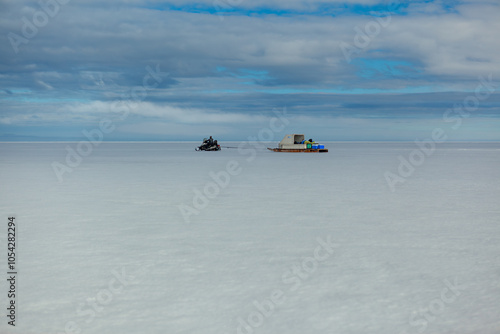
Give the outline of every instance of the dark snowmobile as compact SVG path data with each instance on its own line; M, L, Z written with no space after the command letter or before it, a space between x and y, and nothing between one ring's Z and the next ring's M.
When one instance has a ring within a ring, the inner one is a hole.
M217 142L217 140L214 140L210 137L209 139L205 138L202 145L194 149L197 151L220 151L221 149L220 145Z

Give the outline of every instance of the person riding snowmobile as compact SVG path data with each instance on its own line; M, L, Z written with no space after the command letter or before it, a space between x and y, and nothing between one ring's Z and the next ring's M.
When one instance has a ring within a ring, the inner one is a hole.
M198 151L218 151L221 149L217 142L217 140L214 140L211 135L209 138L210 139L204 138L202 145L195 149Z

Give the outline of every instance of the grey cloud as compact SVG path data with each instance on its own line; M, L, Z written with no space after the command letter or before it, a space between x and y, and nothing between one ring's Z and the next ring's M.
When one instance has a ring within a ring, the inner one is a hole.
M243 8L273 8L303 11L303 15L228 15L222 20L216 13L158 10L160 5L186 6L194 3L182 1L160 2L133 0L118 3L107 1L71 1L60 10L27 44L21 44L16 55L8 39L9 31L22 36L22 16L30 19L40 8L37 1L5 1L0 4L1 42L0 57L1 111L5 124L40 121L52 122L77 120L71 111L63 117L54 117L53 110L61 110L76 103L95 107L97 103L109 103L129 93L131 89L142 84L146 66L158 66L166 73L160 85L148 93L147 102L152 104L151 110L164 107L177 108L188 117L196 114L193 110L209 113L266 115L272 108L287 106L292 114L375 118L439 117L445 108L461 101L478 84L478 77L492 74L497 82L500 77L500 47L497 36L500 26L498 22L498 3L493 1L463 2L452 11L444 10L446 2L424 3L409 6L403 15L392 15L390 24L373 37L368 46L353 56L354 62L347 62L339 46L343 42L353 45L358 29L363 29L376 18L369 15L312 15L314 11L325 5L326 1L231 1L233 5ZM498 95L492 95L476 114L491 117L499 115ZM80 122L91 122L95 116L89 108L87 118L81 116ZM372 0L357 0L358 4L373 5L379 2ZM195 2L208 7L215 5L213 0ZM330 1L330 5L341 5L341 1ZM251 76L252 71L267 74ZM388 94L374 94L373 89ZM143 112L142 117L156 117ZM421 89L432 93L420 94ZM404 65L391 66L391 62ZM394 94L398 91L411 93Z

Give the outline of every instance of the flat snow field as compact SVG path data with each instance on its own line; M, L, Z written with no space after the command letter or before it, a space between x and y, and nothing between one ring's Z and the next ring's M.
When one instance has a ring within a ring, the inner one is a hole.
M85 156L67 158L67 149L77 150L77 143L0 143L0 220L1 314L0 333L44 334L49 333L114 333L257 334L358 333L362 334L421 333L500 333L500 143L442 143L424 153L413 143L326 143L329 154L275 153L243 142L242 150L226 148L219 152L194 152L195 143L101 143ZM7 230L8 216L16 216L16 327L8 324ZM52 167L58 165L61 181ZM222 146L239 146L237 142Z

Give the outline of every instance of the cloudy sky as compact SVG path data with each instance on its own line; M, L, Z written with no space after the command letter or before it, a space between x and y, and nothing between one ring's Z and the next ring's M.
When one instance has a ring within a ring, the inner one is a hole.
M434 128L442 128L451 140L500 140L500 0L425 0L407 1L359 0L346 1L330 0L163 0L46 0L36 1L0 0L0 140L82 140L84 131L99 129L100 123L112 124L113 130L104 135L104 140L198 140L211 134L221 140L244 140L266 128L276 112L286 111L287 126L284 132L301 133L319 140L421 140L430 137ZM284 133L276 133L277 141Z

